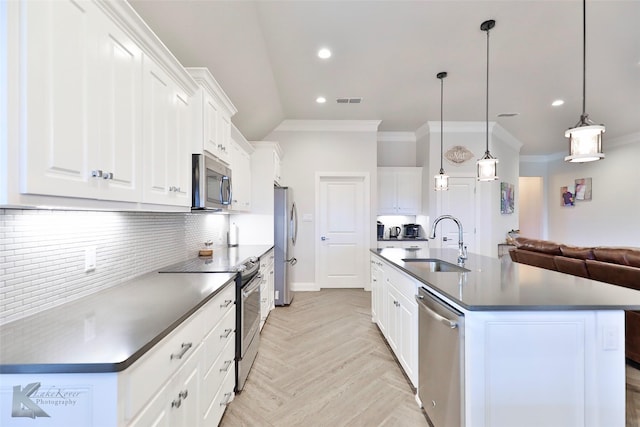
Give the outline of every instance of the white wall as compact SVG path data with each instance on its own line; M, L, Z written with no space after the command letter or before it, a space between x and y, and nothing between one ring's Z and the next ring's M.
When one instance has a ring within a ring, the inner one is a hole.
M547 193L549 233L549 240L569 244L590 246L603 245L640 247L640 191L638 187L640 180L640 132L614 141L604 142L605 159L595 162L580 164L567 163L560 159L554 160L548 164L548 182ZM576 178L592 178L592 201L577 201L573 207L562 207L560 201L560 186L573 185Z
M15 320L116 285L137 276L186 259L196 257L206 240L212 240L215 245L225 245L228 226L228 215L205 213L195 214L165 213L68 211L0 209L0 310L0 324ZM84 250L91 245L96 248L96 269L91 272L84 272Z
M531 177L521 177L519 179L520 197L518 198L519 212L519 228L521 236L539 239L545 239L545 207L544 178L539 176Z
M281 164L282 178L282 185L292 187L298 210L299 223L298 240L295 249L295 256L298 262L293 270L292 279L292 288L311 288L315 282L315 246L317 240L315 234L315 172L363 172L369 174L371 190L370 234L371 238L370 247L376 247L375 217L377 202L376 194L377 182L377 121L373 127L369 121L363 122L368 130L356 130L351 130L347 128L340 130L322 130L323 128L332 129L332 123L318 124L318 127L310 126L310 130L304 130L305 126L297 127L294 121L286 121L287 126L278 128L265 139L278 141L284 153L284 157ZM278 130L283 128L300 130ZM311 220L304 220L305 216Z
M421 166L416 164L416 137L414 132L378 132L377 155L377 165L380 167L410 167Z

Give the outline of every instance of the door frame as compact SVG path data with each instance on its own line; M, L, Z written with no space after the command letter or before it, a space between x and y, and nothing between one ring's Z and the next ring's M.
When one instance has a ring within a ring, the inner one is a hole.
M364 223L370 225L364 228L364 233L363 240L366 246L363 250L366 251L362 267L364 282L362 287L366 290L370 289L367 271L369 257L368 252L371 245L371 237L373 224L371 220L371 195L370 172L315 172L315 217L314 238L315 242L314 246L315 254L315 276L314 281L318 290L322 289L322 285L319 281L320 273L320 219L321 212L320 203L320 189L321 181L326 178L345 178L351 180L359 178L362 179L364 192L363 197L364 202L363 219Z

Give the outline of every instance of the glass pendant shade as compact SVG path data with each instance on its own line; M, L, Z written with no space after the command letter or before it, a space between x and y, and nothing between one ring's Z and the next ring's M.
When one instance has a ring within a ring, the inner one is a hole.
M434 176L435 182L435 190L438 191L448 190L448 184L449 176L445 174L443 170L440 170L440 173Z
M487 152L483 158L477 161L477 177L478 181L492 181L498 179L497 172L497 167L498 159L493 157Z
M605 127L600 125L587 125L580 126L570 129L565 132L565 137L569 138L569 155L564 158L565 161L577 163L596 161L606 157L602 151L602 135L605 131Z

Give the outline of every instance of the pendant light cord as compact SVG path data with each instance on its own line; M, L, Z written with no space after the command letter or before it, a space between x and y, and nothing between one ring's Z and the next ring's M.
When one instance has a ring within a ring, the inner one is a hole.
M583 0L583 80L582 113L581 122L586 123L587 118L586 113L586 0Z
M489 143L488 145L489 139L489 35L490 31L489 29L486 31L487 35L487 40L486 63L486 150L485 155L489 156Z
M444 174L443 165L443 78L440 78L441 84L441 121L440 125L441 129L441 156L440 161L441 159L440 170L440 174Z

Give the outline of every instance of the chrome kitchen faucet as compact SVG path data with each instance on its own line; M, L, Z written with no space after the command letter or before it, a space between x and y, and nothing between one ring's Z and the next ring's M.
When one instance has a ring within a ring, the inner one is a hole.
M467 257L467 249L463 242L463 227L460 221L456 218L450 215L442 215L435 219L432 226L431 231L429 238L431 239L435 239L436 235L435 233L437 224L442 220L449 219L455 222L458 228L459 240L458 244L459 248L459 253L457 261L459 265L463 266Z

